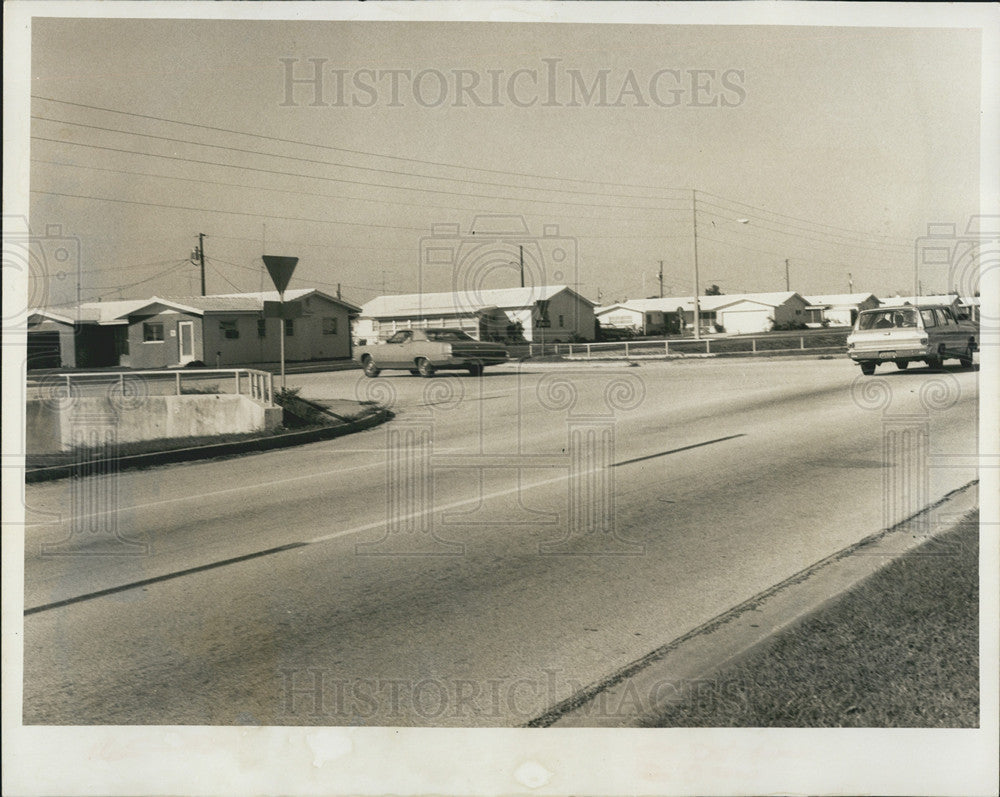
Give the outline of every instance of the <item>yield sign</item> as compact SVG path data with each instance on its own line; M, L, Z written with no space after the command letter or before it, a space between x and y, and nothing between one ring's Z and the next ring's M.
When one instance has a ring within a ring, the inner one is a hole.
M274 285L279 294L283 294L288 285L293 272L298 261L297 257L276 256L262 255L263 260Z

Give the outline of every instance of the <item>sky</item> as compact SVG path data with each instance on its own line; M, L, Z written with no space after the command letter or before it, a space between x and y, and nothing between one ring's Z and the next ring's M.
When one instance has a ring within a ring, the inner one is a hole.
M665 296L692 293L696 242L700 287L716 284L725 293L784 290L787 285L805 295L860 291L889 296L914 290L914 245L930 223L955 223L959 231L980 211L980 34L977 30L917 28L334 21L35 19L32 31L30 213L32 234L68 238L70 258L35 270L33 292L49 303L198 293L200 276L191 256L203 232L208 293L270 289L260 256L265 253L299 257L291 287L315 287L360 304L379 294L450 290L457 285L517 286L523 253L529 284L568 284L600 303L658 295L661 260ZM924 293L950 290L944 268L920 274Z

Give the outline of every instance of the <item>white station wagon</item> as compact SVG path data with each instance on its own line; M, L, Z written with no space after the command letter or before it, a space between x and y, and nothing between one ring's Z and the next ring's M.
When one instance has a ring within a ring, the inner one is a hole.
M900 369L905 369L910 362L921 361L934 369L940 368L946 359L958 359L963 367L972 367L979 334L978 324L956 317L951 308L944 305L907 306L885 307L860 312L851 334L847 338L848 356L858 364L865 375L873 374L878 364L891 361Z

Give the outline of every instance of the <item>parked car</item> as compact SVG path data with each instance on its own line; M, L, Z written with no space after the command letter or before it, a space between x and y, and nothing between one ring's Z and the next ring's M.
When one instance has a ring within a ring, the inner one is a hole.
M978 347L979 327L974 322L957 318L950 307L943 305L928 305L916 307L907 305L866 310L859 314L853 329L847 339L848 356L860 365L862 372L867 375L873 374L878 364L892 361L899 369L905 369L913 361L922 361L932 368L940 368L945 359L958 359L963 367L972 367L974 354Z
M508 361L508 352L498 344L477 341L461 330L429 328L398 331L383 344L360 346L355 349L354 357L362 366L367 377L376 377L383 370L407 370L412 374L430 378L437 370L468 370L472 376L481 376L484 366L500 364Z

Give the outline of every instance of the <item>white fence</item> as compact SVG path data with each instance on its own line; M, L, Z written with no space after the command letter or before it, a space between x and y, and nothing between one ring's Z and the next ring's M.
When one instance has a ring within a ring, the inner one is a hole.
M743 338L729 337L694 339L616 341L595 343L555 343L549 344L531 343L524 347L527 351L527 356L562 355L593 359L617 357L659 357L677 355L741 354L756 355L811 350L831 350L846 351L846 334L829 333L829 334Z
M269 406L274 404L273 373L246 368L226 369L199 369L155 370L51 373L28 383L28 398L50 396L58 393L68 397L106 394L125 399L147 395L170 395L228 393L245 396Z

